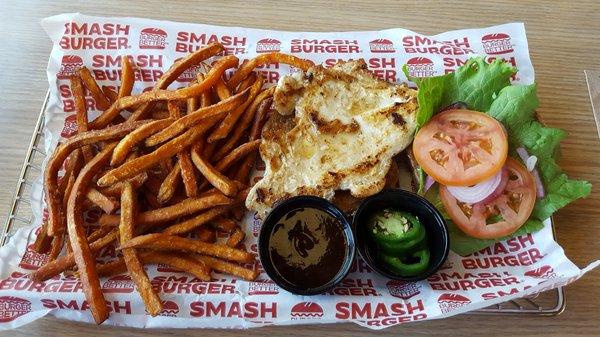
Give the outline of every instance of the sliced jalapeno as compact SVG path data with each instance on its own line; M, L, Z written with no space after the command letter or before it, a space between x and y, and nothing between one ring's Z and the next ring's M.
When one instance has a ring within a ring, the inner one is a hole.
M372 236L377 243L395 243L412 241L416 238L422 237L425 231L419 220L411 214L404 212L385 209L380 213L374 215L369 224L369 230Z
M420 274L427 270L429 264L430 256L429 249L425 248L414 253L398 257L381 253L381 258L389 270L398 275L407 277L411 276L415 276Z

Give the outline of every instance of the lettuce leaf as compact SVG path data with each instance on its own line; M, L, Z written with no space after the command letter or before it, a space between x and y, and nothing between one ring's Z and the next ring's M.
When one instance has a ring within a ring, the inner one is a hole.
M441 76L421 79L410 78L419 86L418 102L420 107L417 116L418 125L423 125L442 108L459 101L466 103L470 109L486 112L501 122L507 130L510 148L510 153L515 153L515 148L524 147L530 155L535 155L538 159L536 166L545 189L545 198L538 199L529 220L512 236L533 232L543 228L542 222L558 210L576 199L587 197L592 190L589 182L569 179L556 163L556 158L559 151L559 142L567 136L564 130L544 126L535 118L535 110L539 104L536 92L536 85L510 85L510 77L516 72L515 68L498 59L489 64L480 57L470 60L455 72ZM436 189L432 188L426 196L442 213L448 222L451 239L451 249L461 255L467 255L485 248L495 242L509 237L493 240L482 240L469 237L451 222L443 208Z
M499 58L490 63L486 63L482 57L470 58L464 66L459 67L455 72L441 76L425 78L416 78L408 76L408 66L404 65L403 70L408 79L417 84L419 89L418 94L419 110L417 114L417 122L419 126L424 125L432 116L443 108L458 101L467 103L470 108L479 111L487 111L494 100L497 93L503 88L510 85L510 78L517 70Z

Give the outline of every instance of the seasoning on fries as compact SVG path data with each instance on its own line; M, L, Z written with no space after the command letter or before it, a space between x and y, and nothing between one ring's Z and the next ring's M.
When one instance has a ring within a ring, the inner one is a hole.
M246 234L232 217L245 210L243 202L247 195L249 177L260 143L260 131L268 115L274 88L263 89L264 80L253 72L256 67L271 62L285 63L303 69L313 65L308 61L278 53L267 54L246 62L225 82L225 70L238 67L239 60L234 56L217 57L224 47L218 43L207 46L177 61L161 78L151 90L143 93L132 93L135 81L134 66L129 56L122 57L122 82L117 91L110 87L99 87L88 68L81 68L71 79L71 87L76 103L78 133L58 146L48 160L44 174L44 188L49 217L34 245L37 252L50 254L50 261L30 275L32 280L42 282L62 273L68 273L79 277L93 316L98 325L109 316L98 277L126 273L130 275L150 315L158 315L162 309L160 297L154 291L144 268L146 264L164 264L191 274L202 281L210 281L212 271L229 274L247 280L254 280L259 271L243 266L255 262L255 255L240 248ZM212 57L217 58L186 87L174 90L167 89L182 73ZM92 94L97 107L105 110L97 118L88 123L84 86ZM99 265L94 259L102 249L112 245L118 248L119 255L112 260ZM102 212L96 225L85 226L82 214L92 208ZM59 180L59 171L64 167L64 175ZM230 236L221 242L218 237ZM63 253L65 246L73 249Z

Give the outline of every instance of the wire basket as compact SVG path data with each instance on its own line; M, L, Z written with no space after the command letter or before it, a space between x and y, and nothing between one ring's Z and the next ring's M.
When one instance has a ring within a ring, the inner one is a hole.
M32 185L41 173L42 164L46 156L44 149L43 133L44 115L49 96L48 92L40 112L21 171L12 202L3 230L0 234L0 246L4 245L18 229L32 224L33 220L30 204L30 197ZM528 297L509 301L471 312L469 314L495 314L518 315L559 315L565 308L565 300L564 289L562 287Z

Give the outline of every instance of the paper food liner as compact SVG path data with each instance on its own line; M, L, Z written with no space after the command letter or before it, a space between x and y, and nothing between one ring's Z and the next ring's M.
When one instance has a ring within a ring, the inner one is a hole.
M553 239L550 220L540 232L514 237L464 258L451 252L443 268L427 280L415 283L391 281L375 273L358 257L348 277L328 293L316 296L297 296L280 289L263 273L252 283L217 274L215 282L203 282L164 266L148 266L148 274L164 303L164 311L157 317L148 316L130 278L123 275L101 280L111 316L104 324L139 327L184 328L195 327L244 328L268 325L349 322L376 329L403 323L451 316L566 285L598 265L599 260L581 270L565 256L563 250ZM207 44L218 41L225 45L225 54L233 54L244 60L265 52L281 51L331 66L339 60L364 58L372 72L387 81L406 81L400 67L406 63L411 76L432 76L451 72L471 57L481 55L488 59L501 58L518 67L519 71L512 80L516 83L529 84L535 81L523 23L512 23L479 29L456 30L428 37L402 28L365 32L288 32L182 23L133 18L109 18L72 14L63 14L43 20L42 25L54 43L47 70L50 92L44 127L46 153L51 153L61 138L71 136L75 131L73 100L67 78L82 65L88 66L99 83L118 89L121 56L132 55L137 68L134 94L149 89L174 61ZM15 328L47 315L78 321L93 321L79 281L74 277L61 275L42 283L35 283L28 279L27 274L45 262L46 257L34 252L31 247L44 216L41 179L32 188L31 203L35 217L34 225L19 230L0 251L0 329ZM245 244L248 250L255 252L260 222L248 213L242 224L248 234ZM281 76L292 72L288 66L275 64L258 69L269 85L274 85ZM170 87L175 88L187 85L197 69L192 69ZM114 248L101 251L101 257L115 256ZM92 97L87 97L92 116L97 115ZM98 215L91 213L86 219L93 223Z

